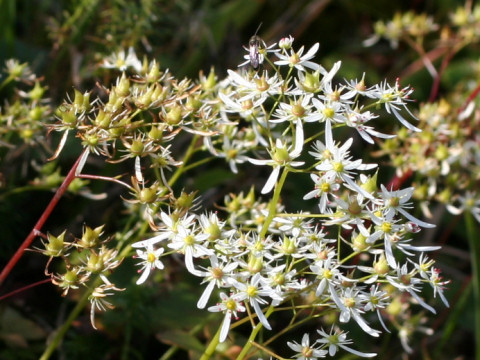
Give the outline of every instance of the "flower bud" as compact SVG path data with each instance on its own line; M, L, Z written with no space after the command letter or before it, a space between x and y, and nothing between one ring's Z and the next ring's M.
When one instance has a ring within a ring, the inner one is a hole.
M130 93L130 82L126 76L124 72L121 78L119 79L116 87L114 90L116 94L120 97L127 97Z
M216 84L216 75L214 70L213 67L212 67L208 76L202 83L203 88L207 91L212 90L215 88Z
M86 92L83 94L75 88L74 92L75 94L73 104L72 103L73 107L75 114L88 112L90 108L90 93Z
M99 244L100 240L100 236L103 232L104 225L103 225L93 229L88 226L84 227L82 236L77 245L83 248L91 248L95 247Z
M58 237L54 236L51 233L47 234L47 237L48 243L44 244L46 250L42 253L47 256L58 257L64 255L66 247L65 245L64 238L66 231L63 231Z
M42 87L38 81L36 81L34 86L32 90L29 91L28 96L31 100L37 101L41 100L44 95L45 91L46 91L46 87Z
M166 116L164 117L164 121L169 125L177 125L181 122L182 118L182 110L181 106L177 105L174 105L173 107L168 110Z

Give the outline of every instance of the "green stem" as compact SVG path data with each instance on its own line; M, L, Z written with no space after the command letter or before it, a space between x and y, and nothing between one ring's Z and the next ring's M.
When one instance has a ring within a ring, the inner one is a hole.
M101 281L99 274L85 292L72 311L67 319L55 334L55 335L49 344L40 358L40 360L45 360L49 359L53 352L58 346L73 322L78 316L88 303L89 296L90 296L93 290ZM124 258L128 254L130 250L130 246L126 246L122 251L119 256L119 258Z
M171 187L185 170L186 166L186 164L195 151L195 146L197 142L199 136L195 135L192 139L192 140L182 160L182 164L175 172L172 176L169 181L169 186Z
M278 182L275 187L274 193L269 205L268 211L268 215L265 220L262 228L259 234L259 238L262 239L264 238L273 219L276 215L276 208L279 201L280 195L282 189L288 173L288 169L285 168L282 173Z
M267 218L266 218L260 233L259 236L260 239L264 238L272 221L276 214L276 206L279 202L280 194L287 176L289 170L284 169L280 178L275 188L274 193L269 205ZM220 331L221 329L221 325L205 351L200 360L208 360L213 354L219 342ZM258 323L253 330L248 341L237 358L237 360L243 359L247 352L248 352L252 345L251 341L253 341L258 333L262 327L262 323ZM267 319L274 309L271 305L266 314Z
M237 356L236 360L240 360L244 359L248 352L251 348L256 337L258 333L262 328L263 326L261 322L259 322L254 328L251 333L249 338L246 343L239 355ZM274 306L270 305L265 315L266 319L267 318L272 314L274 310Z
M65 334L70 327L73 322L84 308L88 302L88 298L91 293L90 289L87 289L72 311L67 319L63 324L57 331L54 336L48 344L48 345L44 352L40 358L40 360L45 360L49 359L52 354L58 347Z
M208 346L205 350L200 359L201 360L209 360L212 355L213 355L219 343L220 334L222 325L221 323L217 331L217 332L210 342Z
M480 287L479 283L480 279L480 241L478 241L477 232L475 221L471 213L465 211L465 218L468 238L471 256L472 279L473 289L473 295L474 299L473 304L479 304L480 300ZM474 340L475 348L475 352L476 356L475 359L480 360L480 310L478 306L474 306L475 342Z

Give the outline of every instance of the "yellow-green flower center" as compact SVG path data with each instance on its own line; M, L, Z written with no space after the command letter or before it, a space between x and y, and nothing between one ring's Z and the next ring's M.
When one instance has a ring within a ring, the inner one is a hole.
M217 267L218 268L212 268L211 271L212 277L217 280L222 278L224 273L222 269Z
M253 286L249 285L251 286L248 286L246 292L249 297L254 297L256 296L258 291L257 288L258 287Z
M147 256L147 262L152 263L154 263L156 259L156 257L154 253L150 252L149 252Z
M291 65L294 65L300 62L300 58L297 53L296 53L291 56L290 56L289 60Z
M355 299L353 298L346 298L345 300L344 298L344 303L346 307L351 308L353 308L355 305Z
M385 233L390 233L392 229L392 224L389 222L384 222L381 226L381 230Z
M225 305L227 309L227 310L234 311L235 311L237 307L237 303L232 299L229 299L225 301Z
M195 243L195 239L193 235L189 235L185 237L184 242L187 246L190 246L194 244Z
M300 104L296 104L292 106L292 114L297 117L301 117L304 116L305 112L305 108Z
M286 162L290 159L287 149L283 148L276 148L274 154L273 153L273 158L276 162L280 164L284 164Z
M336 114L335 113L334 109L330 108L324 108L322 112L325 117L330 118L334 118L332 117Z
M332 166L334 171L338 173L339 173L343 172L344 168L344 165L340 162L332 162Z
M313 349L309 347L303 347L301 353L305 358L311 358L313 355Z
M331 279L333 276L333 272L331 270L327 269L323 272L323 277L327 279Z

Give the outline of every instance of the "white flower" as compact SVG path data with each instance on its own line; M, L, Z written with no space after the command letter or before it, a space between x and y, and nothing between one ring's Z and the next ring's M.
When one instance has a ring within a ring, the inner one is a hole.
M340 188L340 184L336 183L334 178L328 178L324 176L321 177L316 174L311 174L310 177L314 181L315 185L314 190L311 191L304 196L303 199L306 200L313 198L319 198L319 209L320 213L325 213L327 206L330 202L328 195L332 196L334 192Z
M296 342L287 342L287 345L294 351L299 353L293 356L299 360L317 360L318 357L324 358L327 353L327 350L317 349L314 345L310 345L309 333L305 333L300 344Z
M234 140L230 141L228 135L223 137L222 149L217 151L217 156L221 158L225 158L229 165L231 171L235 174L239 173L238 172L237 164L241 164L248 160L248 156L244 155L247 151L244 141Z
M390 135L381 133L375 130L373 127L365 125L368 121L378 117L378 115L375 115L369 111L361 112L353 111L353 110L347 114L345 124L350 127L355 128L361 137L367 142L371 144L375 144L372 136L380 138L387 139L395 138L397 135Z
M375 91L375 87L373 87L367 88L365 84L365 73L363 73L362 78L360 81L356 80L357 79L348 81L345 87L348 91L343 96L348 99L352 98L358 94L370 98L375 98L373 91Z
M406 127L410 130L417 132L421 132L421 130L411 124L403 118L399 111L403 108L410 114L412 118L416 119L414 115L410 111L407 106L407 100L409 100L409 96L414 90L408 86L401 89L400 90L399 85L398 78L393 88L385 81L379 85L377 84L372 92L373 97L378 99L378 104L383 104L386 110L389 114L391 113Z
M324 160L318 165L315 168L320 171L324 171L326 179L339 179L348 184L352 189L361 194L366 198L373 199L373 196L364 189L357 185L353 177L355 175L354 170L367 170L375 168L378 164L362 164L362 160L351 160L351 156L349 156L349 149L353 142L352 137L348 140L340 147L336 146L333 141L331 126L331 122L327 119L325 127L326 147L329 158Z
M480 198L478 198L477 194L473 192L469 191L463 196L459 196L457 200L461 203L458 207L451 204L447 204L446 207L449 212L455 215L459 215L465 211L469 211L475 218L480 223Z
M198 271L196 275L205 277L202 284L208 282L208 284L197 303L197 307L201 309L204 308L215 286L219 287L230 287L236 280L234 277L232 272L237 268L238 262L234 261L229 263L224 262L220 263L216 255L211 255L210 260L211 266L203 271Z
M278 44L279 46L279 48L288 50L289 49L290 49L293 43L294 39L291 35L287 36L289 37L281 38Z
M312 223L312 219L306 221L308 214L304 213L300 213L295 216L283 217L275 217L273 221L279 223L279 230L284 233L291 234L294 238L298 237L305 232L310 230L313 226Z
M235 282L233 285L238 291L236 295L239 299L244 300L248 299L250 304L254 309L254 310L257 315L259 320L266 329L270 330L272 329L265 316L260 306L269 303L261 297L267 296L278 301L282 301L283 300L267 283L265 279L263 279L260 273L256 273L249 281L248 283Z
M377 217L374 213L370 213L370 218L375 225L375 230L373 234L369 234L365 233L364 235L368 236L366 240L367 244L373 244L379 239L384 239L385 253L388 264L393 268L396 268L397 266L395 258L393 254L392 241L398 241L400 235L398 234L404 227L395 223L399 220L393 220L394 214L393 212L390 212L381 216L383 217ZM358 229L362 232L362 228Z
M346 323L350 321L352 317L362 329L371 336L378 337L381 332L370 327L360 314L364 313L364 312L362 299L359 294L359 290L354 286L344 288L340 298L344 305L344 309L341 309L339 318L340 322Z
M328 351L329 355L333 357L340 348L353 354L362 357L373 357L377 355L374 353L363 353L353 349L348 346L354 342L347 339L347 333L340 331L336 332L333 328L329 334L322 330L317 330L317 332L323 337L315 342L328 346Z
M335 263L335 262L332 258L328 258L325 260L317 261L314 265L310 265L310 268L320 281L319 282L315 294L318 297L323 294L326 288L328 287L329 294L337 306L341 311L347 311L344 304L339 297L336 288L343 281L351 282L352 280L344 276L338 269L340 265Z
M136 55L133 47L129 47L127 56L123 49L117 53L112 54L104 60L103 67L108 68L113 68L117 69L121 71L125 71L129 67L133 67L135 71L139 73L142 68L142 62L138 59Z
M256 75L252 78L248 78L248 73L243 73L242 75L237 72L228 69L230 83L235 87L239 97L238 101L241 103L253 99L262 99L262 102L266 100L269 96L278 94L282 92L283 81L276 72L271 78L266 71L260 76Z
M232 97L236 96L236 93L232 93L228 95L221 92L218 93L219 97L223 104L222 110L231 113L237 113L243 118L248 118L255 115L258 110L265 100L265 97L259 97L253 101L249 99L246 100L232 99ZM250 82L246 84L250 87Z
M196 270L193 264L193 257L209 256L213 255L213 251L204 246L202 243L209 238L208 234L196 232L194 228L190 229L179 226L177 234L167 245L167 246L184 254L185 256L185 263L188 271L197 276L201 276L198 270Z
M445 305L446 307L450 307L448 301L444 295L443 292L445 289L445 285L446 285L451 282L448 279L447 281L443 280L441 276L440 275L441 271L439 269L432 267L430 271L430 276L428 280L434 291L434 298L438 294Z
M131 246L134 248L139 248L144 247L155 244L161 241L168 239L173 239L177 235L178 231L178 227L188 228L193 225L193 221L196 215L190 215L186 214L183 218L174 220L173 217L164 212L161 212L160 216L165 226L165 228L161 230L159 234L151 238L133 243Z
M380 310L385 308L389 305L389 301L390 297L386 291L382 291L378 289L378 285L371 285L369 293L362 292L359 297L364 304L364 311L376 311L377 315L382 326L387 332L390 332L383 321Z
M280 53L276 53L276 56L280 59L274 62L275 65L287 65L291 67L294 67L299 70L305 71L305 67L315 70L319 70L320 66L319 64L309 61L314 57L319 48L319 43L315 43L309 50L306 54L302 56L304 49L303 45L297 53L292 49L289 55L285 50L284 54Z
M222 302L214 306L209 307L207 311L214 312L225 312L225 317L222 323L222 326L220 331L219 342L224 342L228 334L231 322L232 315L236 318L238 317L237 312L245 312L246 310L245 306L243 306L240 299L238 295L227 296L225 293L220 293L220 295Z
M137 254L135 257L144 260L137 264L142 266L141 270L138 271L143 273L142 274L136 283L138 285L144 283L153 269L160 269L160 270L164 268L164 266L160 259L160 255L164 252L164 248L159 248L155 250L151 244L148 244L144 250L138 249L136 250Z
M336 101L327 100L321 101L315 98L311 100L318 111L320 116L319 120L323 122L328 120L332 121L336 123L345 123L346 119L345 113L348 113L350 110L347 104ZM304 121L310 122L313 120L307 119Z
M416 218L407 212L404 208L412 208L411 202L408 202L412 196L414 191L414 187L410 187L405 189L393 191L388 191L385 186L381 183L381 196L384 202L384 204L387 213L393 212L394 213L400 213L404 216L409 220L417 225L422 227L431 228L435 227L435 225L424 222Z
M281 139L277 139L275 145L270 153L272 160L261 160L250 158L247 160L256 165L269 165L273 167L272 173L270 175L261 191L262 194L269 193L274 187L276 183L282 167L286 166L297 167L303 165L305 162L292 161L300 155L303 147L303 141L300 141L300 136L303 140L303 134L299 135L300 132L297 125L297 137L294 148L291 146L287 148L287 145L283 143Z
M399 265L396 269L397 275L395 276L391 275L387 275L386 278L389 282L391 284L401 291L407 291L412 297L416 299L421 306L435 314L437 313L434 308L424 302L417 293L421 290L416 288L424 282L420 279L414 277L415 273L413 271L411 272L408 271L407 264L405 264L400 267Z

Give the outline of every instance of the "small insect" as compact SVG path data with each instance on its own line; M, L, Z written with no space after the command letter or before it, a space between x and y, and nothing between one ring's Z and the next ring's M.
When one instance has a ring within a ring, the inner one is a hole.
M261 22L254 35L250 38L249 43L249 54L250 62L253 68L256 70L263 61L263 56L264 55L260 54L259 50L266 48L266 44L265 43L257 34L262 24Z

